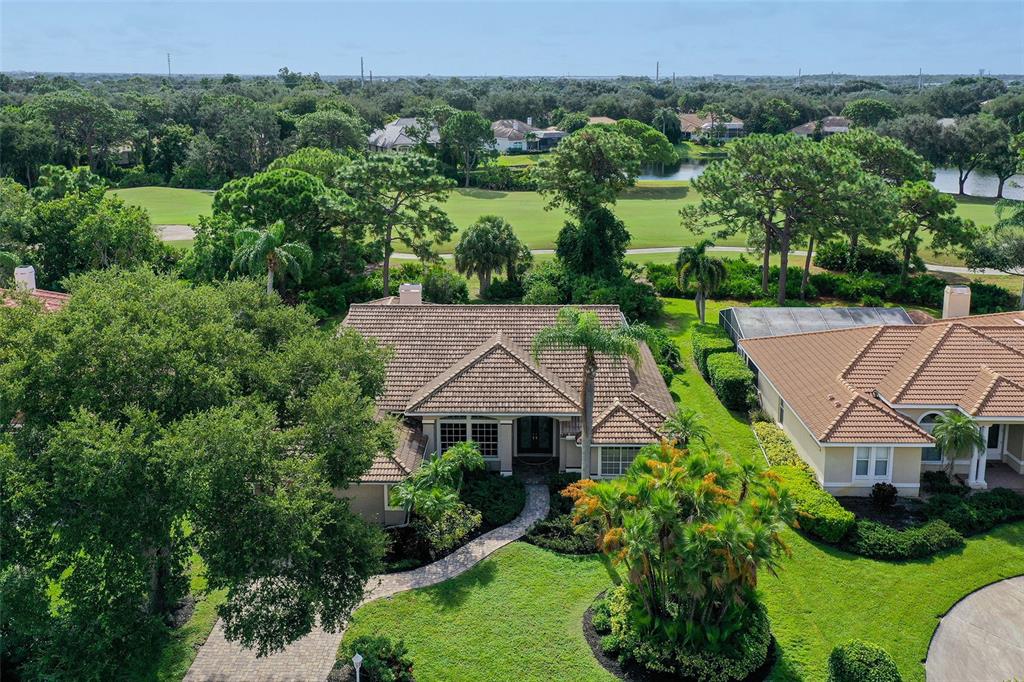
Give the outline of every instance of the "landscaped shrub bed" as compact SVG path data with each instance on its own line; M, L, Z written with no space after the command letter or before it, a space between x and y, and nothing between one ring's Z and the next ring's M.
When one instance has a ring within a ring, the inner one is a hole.
M772 468L782 479L795 503L797 510L799 527L808 533L831 544L838 544L854 524L855 520L854 514L843 508L833 495L821 488L811 472L803 468L792 466L777 466Z
M885 650L876 645L858 640L853 640L834 648L829 658L829 671L828 682L901 682L902 679L894 660Z
M735 353L714 353L707 358L707 368L710 384L721 402L729 409L740 410L748 408L754 388L754 374L747 366L742 357Z
M361 679L367 682L414 682L413 663L409 656L407 648L402 640L395 642L385 636L371 636L366 635L357 638L347 643L339 653L339 657L329 677L329 682L345 682L356 679L350 661L357 652L362 657L361 670Z
M886 525L865 519L858 519L846 537L843 548L853 553L875 559L895 561L926 557L941 551L964 546L964 537L943 520L930 521L920 526L899 530Z
M817 267L835 272L874 273L882 275L890 275L899 274L901 264L900 259L894 252L870 246L860 245L852 262L850 258L850 245L844 241L830 241L819 246L814 255L814 263ZM912 271L918 272L926 270L924 261L917 255L911 262Z
M637 629L630 615L631 602L628 597L629 586L620 586L610 590L604 604L595 604L592 623L598 633L607 632L601 640L601 648L606 655L615 657L625 666L638 668L659 678L668 677L708 682L745 680L764 665L770 651L772 638L765 608L758 602L752 602L747 612L744 627L729 638L717 651L693 649L682 644L659 640L651 634Z
M1001 523L1024 519L1024 496L1006 488L997 488L990 491L976 493L967 497L944 493L934 495L926 502L924 511L929 518L942 520L964 535L971 535L988 530Z
M767 421L756 421L751 425L763 450L770 466L790 466L805 469L809 467L800 457L792 443L783 430L775 424Z
M734 345L722 329L713 325L701 325L694 329L691 334L692 350L695 363L702 375L708 376L708 358L713 354L730 352L734 350Z
M965 486L951 480L944 470L924 471L921 476L921 487L923 491L931 494L946 493L960 496L964 496L971 491Z
M526 495L524 484L515 477L506 477L493 472L475 472L466 476L460 495L462 501L482 513L482 526L484 530L492 529L509 523L519 515L525 503Z
M551 475L548 480L550 499L549 511L546 519L537 522L522 539L535 546L565 554L580 555L596 553L596 531L588 524L574 526L572 516L574 502L560 493L563 489L580 480L580 475L573 473L557 473Z

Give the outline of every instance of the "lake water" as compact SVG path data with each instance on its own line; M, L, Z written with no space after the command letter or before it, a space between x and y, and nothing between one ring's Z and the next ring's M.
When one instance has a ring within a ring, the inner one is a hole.
M638 178L644 180L678 180L689 181L699 176L711 161L688 161L682 163L676 168L666 167L664 174L649 168ZM971 173L965 186L966 195L981 197L995 197L999 180L995 176L977 171ZM937 168L934 185L940 190L947 193L956 193L958 189L958 174L955 168ZM1024 175L1018 174L1009 179L1004 186L1004 197L1008 199L1024 200Z

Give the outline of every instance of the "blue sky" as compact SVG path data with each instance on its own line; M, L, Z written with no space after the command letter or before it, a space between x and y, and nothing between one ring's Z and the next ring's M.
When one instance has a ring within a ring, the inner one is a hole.
M893 1L825 0L797 2L708 0L700 2L505 2L501 1L327 2L279 0L275 2L135 0L131 2L33 1L0 0L0 71L165 72L167 52L171 52L174 73L273 73L284 64L297 71L337 75L358 73L360 55L377 75L652 75L659 59L663 75L780 74L841 72L866 74L927 73L1024 73L1024 1Z

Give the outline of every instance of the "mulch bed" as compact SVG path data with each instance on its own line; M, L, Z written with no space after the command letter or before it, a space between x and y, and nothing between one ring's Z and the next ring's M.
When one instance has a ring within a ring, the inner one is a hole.
M593 605L585 611L582 625L585 637L596 660L614 677L625 682L688 682L685 679L670 675L652 672L634 664L623 665L617 659L609 657L602 649L601 644L602 636L595 629L592 622L593 614ZM742 682L762 682L768 679L776 662L778 651L775 639L772 637L767 657L764 664ZM604 597L604 592L595 599L595 603Z
M857 518L873 521L900 530L918 526L926 522L927 518L921 510L921 501L898 498L896 504L889 508L880 508L874 505L869 497L836 497L837 501L847 510L853 512Z

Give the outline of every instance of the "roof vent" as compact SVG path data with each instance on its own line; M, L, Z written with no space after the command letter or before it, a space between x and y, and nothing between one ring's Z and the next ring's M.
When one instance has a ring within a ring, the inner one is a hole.
M830 394L827 395L827 400L832 401L834 401L835 397L834 395L830 393Z
M404 283L399 286L399 305L422 305L422 285L415 283Z
M35 270L33 266L24 266L15 268L14 273L15 284L17 289L27 291L34 291L36 288Z
M834 407L837 408L837 409L842 407L842 403L838 401L835 401L834 403Z

